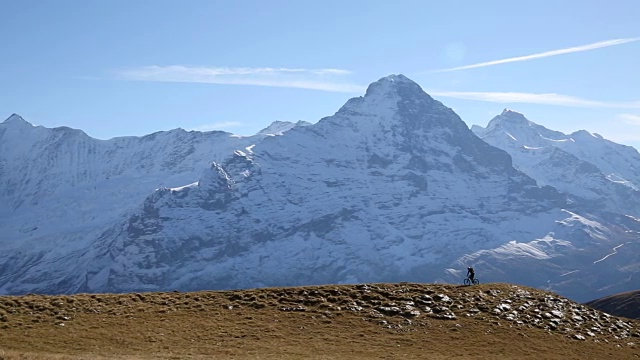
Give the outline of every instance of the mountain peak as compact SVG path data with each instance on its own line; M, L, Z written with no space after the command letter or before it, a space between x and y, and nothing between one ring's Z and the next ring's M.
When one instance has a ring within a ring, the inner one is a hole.
M6 119L3 123L4 124L10 125L11 124L22 125L26 124L31 125L30 123L25 120L19 115L15 113L14 113Z
M399 110L399 107L411 107L415 108L416 106L425 108L431 106L435 101L416 83L402 74L392 74L370 84L367 89L365 95L351 99L337 112L343 114L355 114L381 117L390 117Z
M502 111L501 116L523 116L523 114L518 112L511 109L506 108Z
M280 121L276 120L267 127L258 132L258 134L267 135L281 135L285 132L297 126L297 123L293 123L288 121Z
M582 129L583 130L578 130L570 134L572 135L569 135L573 137L590 138L598 138L603 139L601 138L603 137L598 134L592 133L586 130Z
M391 74L387 76L380 79L379 81L402 82L414 83L416 83L404 75L402 74Z
M500 115L493 118L489 123L487 127L487 131L495 128L498 126L511 125L515 125L519 127L529 125L529 120L521 113L505 108Z
M531 128L532 125L535 126L535 124L529 121L523 114L513 110L505 108L500 115L498 115L491 119L485 128L478 126L473 126L472 130L474 133L482 138L487 135L497 131L502 134L505 130L510 133L517 129L523 130Z
M371 96L377 93L389 94L390 93L398 93L401 89L407 90L411 90L416 91L420 93L424 93L418 84L413 81L405 76L401 74L392 74L382 78L377 81L370 84L367 89L365 96Z
M515 121L520 121L529 122L528 121L522 113L509 109L505 108L500 115L502 117L508 120Z

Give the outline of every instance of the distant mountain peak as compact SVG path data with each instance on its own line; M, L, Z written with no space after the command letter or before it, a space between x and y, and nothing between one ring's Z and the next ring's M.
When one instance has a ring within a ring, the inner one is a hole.
M495 116L494 118L490 120L486 128L477 127L473 130L478 134L482 134L493 131L497 129L511 128L514 127L521 128L526 126L530 126L530 122L523 114L510 109L505 108L500 115Z
M307 126L312 124L301 120L295 123L287 121L280 121L276 120L267 127L258 132L258 134L265 135L282 135L283 133L288 131L295 127L300 126Z
M23 125L27 124L28 125L33 125L22 118L19 114L14 113L6 119L3 123L3 124L10 125Z
M515 115L519 115L522 116L523 114L519 112L515 111L511 109L506 108L502 110L501 116Z
M425 94L419 85L402 74L393 74L382 78L377 81L370 84L367 89L365 97L374 96L377 94L390 94L407 95L406 91L409 90L409 94L415 92Z
M593 138L604 139L601 135L596 133L592 133L586 130L579 130L574 132L569 136L578 138L587 139Z
M394 74L382 78L374 82L369 85L364 96L356 97L349 100L337 113L344 115L353 115L370 116L392 118L401 108L410 112L419 113L436 103L418 84L401 74L396 75ZM417 111L419 107L422 111Z
M392 74L377 80L380 81L388 81L394 83L403 83L401 82L414 84L416 83L404 75L402 74Z
M501 114L500 115L501 119L503 120L507 120L512 123L514 122L519 123L528 124L529 122L523 114L519 112L509 109L505 108Z

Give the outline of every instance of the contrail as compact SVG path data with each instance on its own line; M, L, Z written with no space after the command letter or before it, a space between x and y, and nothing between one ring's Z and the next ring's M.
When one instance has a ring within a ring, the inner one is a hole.
M590 44L579 46L555 50L539 53L522 56L496 60L446 69L436 70L432 72L448 72L498 65L508 63L526 61L548 57L572 53L594 50L596 49L624 44L640 40L640 38L624 38L622 39L616 39L598 42Z

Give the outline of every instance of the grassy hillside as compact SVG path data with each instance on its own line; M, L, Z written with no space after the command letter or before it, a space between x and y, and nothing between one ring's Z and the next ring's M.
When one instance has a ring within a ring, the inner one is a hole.
M586 305L607 313L618 316L634 319L640 319L640 290L617 294L605 297L588 302Z
M469 286L400 283L390 284L336 285L230 291L213 291L185 293L82 294L70 296L42 296L36 295L0 297L0 359L286 359L549 359L640 359L640 322L611 316L548 292L507 284L489 284Z

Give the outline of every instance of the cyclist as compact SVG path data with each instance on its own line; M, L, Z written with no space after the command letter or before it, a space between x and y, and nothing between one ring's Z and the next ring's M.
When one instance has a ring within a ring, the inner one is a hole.
M469 279L471 284L473 284L475 277L475 272L474 268L470 266L469 268L468 266L467 276Z

